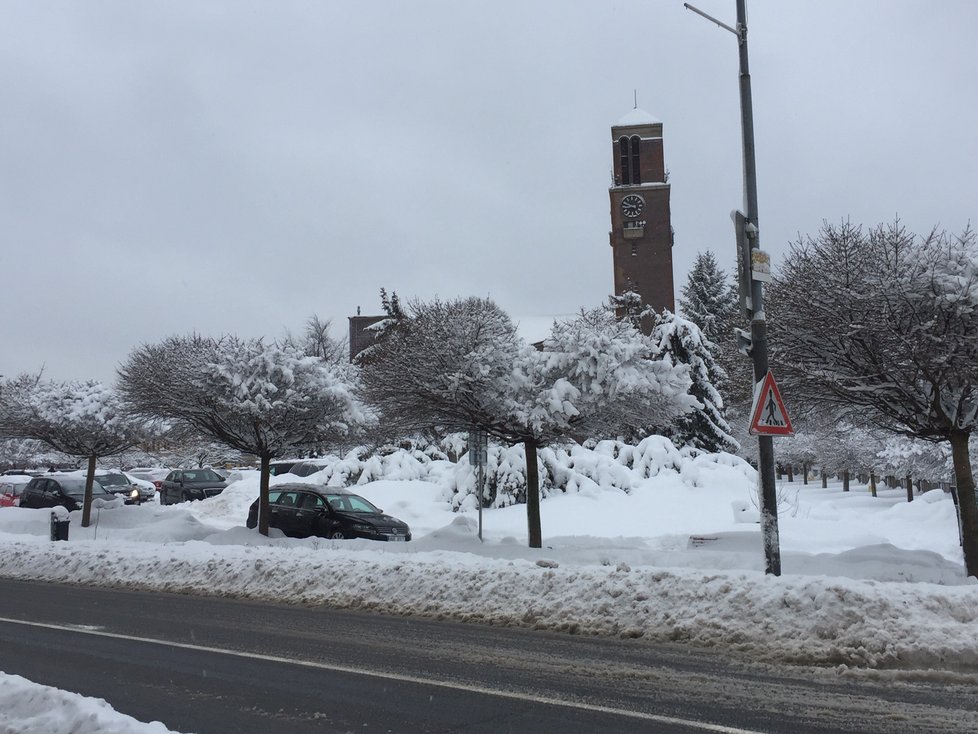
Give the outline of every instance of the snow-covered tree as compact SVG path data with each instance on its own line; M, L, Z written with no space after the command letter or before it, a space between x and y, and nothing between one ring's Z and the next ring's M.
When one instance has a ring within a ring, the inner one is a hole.
M165 440L160 443L159 447L167 457L166 465L177 467L203 467L217 464L225 460L231 455L239 456L241 452L229 450L227 445L214 439L208 435L203 434L193 426L184 422L178 421L165 433Z
M735 282L729 286L729 299L737 305L726 314L726 319L720 324L714 354L716 361L726 376L723 382L718 388L723 398L728 420L743 424L745 431L750 418L749 413L752 403L754 386L753 363L751 357L738 351L739 339L736 330L740 329L749 332L750 326L739 304L739 289ZM741 440L742 453L747 444ZM756 444L756 439L749 442Z
M683 317L697 326L707 341L718 345L723 331L730 321L732 312L737 308L736 294L730 287L728 276L718 265L714 253L707 251L697 255L682 291L680 306Z
M697 407L677 419L669 434L676 444L689 446L707 452L725 451L734 452L740 447L731 434L731 429L726 420L723 400L716 386L723 382L725 375L713 358L711 343L695 323L665 310L657 316L651 337L654 347L654 352L659 359L667 359L676 364L688 365L691 384L690 393L698 403Z
M357 428L372 419L353 396L354 373L352 367L331 364L316 356L309 356L295 346L267 344L261 339L240 339L229 335L216 339L197 336L171 337L158 344L142 346L134 351L119 370L121 389L132 406L141 415L182 422L202 434L229 447L258 457L261 463L261 475L258 528L263 535L268 533L268 492L269 464L273 458L304 446L333 444L350 438Z
M978 508L968 442L978 423L978 246L970 228L957 237L935 231L917 238L898 223L866 231L845 221L840 225L825 224L817 236L795 242L769 292L772 359L783 372L785 389L795 402L833 408L839 417L854 416L857 422L870 418L879 429L934 442L950 442L959 497L966 573L978 577Z
M388 318L378 325L378 339L357 358L363 368L362 379L365 399L379 410L379 421L388 439L432 432L445 433L485 430L494 438L508 444L519 443L524 439L511 431L512 380L531 349L519 338L509 317L489 299L468 298L445 302L437 299L427 302L415 300L403 308L395 295L389 298L382 290L382 300ZM533 545L533 511L528 501L528 521ZM528 458L528 475L535 475L536 463Z
M641 295L634 291L627 291L620 294L608 296L607 309L614 314L617 319L627 321L638 330L642 330L644 325L650 328L654 321L655 313L651 306L644 304Z
M110 387L96 381L76 382L63 382L44 380L38 375L25 375L5 385L0 397L0 437L34 439L66 455L88 459L88 467L81 525L86 528L90 523L94 474L98 458L120 454L147 437L149 423L128 413L118 393Z
M540 383L548 387L536 398L550 401L553 389L561 389L566 382L577 392L573 397L574 412L567 414L557 410L556 415L568 415L560 428L562 435L595 438L612 438L625 434L633 434L645 425L667 426L679 415L687 414L696 404L695 397L689 395L692 365L667 358L655 340L644 336L632 323L616 319L606 309L583 310L573 319L555 322L549 338L544 341L542 352L532 352L533 365L543 373Z
M288 332L278 341L279 345L290 350L299 351L309 356L318 357L332 364L341 364L347 360L348 345L331 335L332 323L329 319L323 319L314 314L306 322L304 331L300 336Z
M850 491L852 476L869 475L879 470L881 464L878 454L882 446L882 433L862 422L857 424L846 420L829 419L826 415L826 420L817 420L809 433L815 437L815 444L819 457L819 463L823 473L832 473L842 478L844 491ZM801 425L811 425L811 419L802 419Z
M883 469L901 480L908 478L930 482L951 482L953 475L950 444L936 444L904 436L891 434L883 438L882 445L877 454ZM912 500L912 491L908 487L908 500ZM970 449L974 455L975 446ZM972 463L976 459L972 455Z
M0 441L0 468L7 469L37 467L47 459L46 455L51 449L46 445L33 439L6 439Z
M809 423L805 421L794 423L794 435L779 439L777 457L780 464L788 468L789 480L793 478L795 467L801 468L803 475L803 482L807 484L808 470L815 465L819 460L817 437Z
M508 376L526 348L507 315L488 299L469 298L446 302L436 299L429 302L412 301L404 312L399 305L380 326L378 340L360 354L357 361L363 366L362 381L365 397L382 412L380 423L393 438L411 435L436 425L445 432L466 432L490 419L500 421L506 412L504 389Z
M402 316L385 329L364 360L365 396L380 409L382 420L409 434L435 424L447 431L482 430L506 445L524 444L529 546L541 547L538 449L560 440L603 433L617 434L624 427L643 421L668 421L691 406L687 368L652 358L651 344L630 322L617 320L603 308L581 314L577 319L555 325L541 352L527 345L518 337L509 317L488 299L470 298L447 302L412 302Z
M737 351L738 343L735 328L748 330L749 326L743 316L739 302L738 286L718 264L713 252L698 253L682 292L680 307L683 317L697 325L710 343L710 352L723 378L713 384L723 399L725 418L746 424L753 391L753 370L750 358ZM744 441L739 443L750 451Z

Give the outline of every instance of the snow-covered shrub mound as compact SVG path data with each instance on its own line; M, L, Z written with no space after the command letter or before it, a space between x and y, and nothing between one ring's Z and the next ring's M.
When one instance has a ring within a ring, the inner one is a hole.
M726 473L734 484L745 476L753 483L756 477L755 470L744 460L726 453L692 455L679 449L666 437L650 436L633 446L620 441L604 440L589 448L575 444L542 448L538 452L538 472L542 499L558 494L594 493L601 488L616 488L627 494L649 477L674 474L691 487L709 482L723 481ZM469 464L465 434L452 434L435 444L415 440L370 451L361 446L342 456L328 455L319 459L322 469L300 481L333 486L361 486L380 481L427 481L440 487L444 500L454 511L477 508L475 467ZM526 502L526 465L524 445L504 446L496 444L488 447L483 507L502 508ZM272 479L278 481L297 481L297 477L286 474ZM249 477L246 483L257 495L257 481Z

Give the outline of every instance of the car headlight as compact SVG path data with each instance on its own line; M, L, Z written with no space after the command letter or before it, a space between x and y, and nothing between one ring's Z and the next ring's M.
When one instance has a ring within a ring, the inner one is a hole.
M368 533L375 532L375 528L373 526L364 524L351 524L351 529L356 532L361 532Z
M129 494L130 499L138 499L140 496L138 489L133 488Z

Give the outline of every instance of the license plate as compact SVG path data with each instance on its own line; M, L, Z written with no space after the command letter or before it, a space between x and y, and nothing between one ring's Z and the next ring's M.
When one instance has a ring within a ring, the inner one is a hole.
M396 536L388 536L388 540L391 541L404 541L406 537L402 536L398 536L394 535Z

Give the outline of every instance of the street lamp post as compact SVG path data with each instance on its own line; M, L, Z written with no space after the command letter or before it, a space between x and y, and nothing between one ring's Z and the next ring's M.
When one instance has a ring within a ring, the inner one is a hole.
M685 7L737 36L739 48L740 87L745 191L745 233L738 232L738 237L745 237L749 247L748 256L760 248L757 203L756 174L751 89L748 59L746 9L746 0L737 0L737 28L727 25L686 3ZM771 435L759 435L758 465L760 486L761 525L765 556L766 572L778 576L781 572L781 567L773 441ZM750 299L751 327L749 351L753 362L754 384L758 384L768 374L767 327L763 303L762 281L751 277L749 259L746 268L741 267L741 276L748 279L747 289Z

